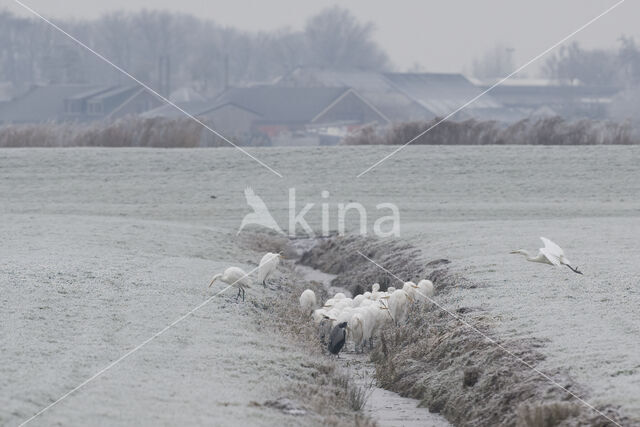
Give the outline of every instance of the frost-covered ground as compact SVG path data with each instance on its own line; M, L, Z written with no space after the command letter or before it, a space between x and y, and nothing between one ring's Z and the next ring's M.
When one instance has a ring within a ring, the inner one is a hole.
M16 425L79 384L198 305L215 292L206 288L211 273L231 263L252 269L232 246L221 242L221 234L213 229L166 222L122 217L24 214L1 216L0 233L2 237L0 279L1 288L0 425ZM33 425L264 425L297 424L300 420L257 404L286 395L288 386L295 385L294 380L311 380L312 369L304 366L305 355L289 342L253 324L249 305L233 303L234 291L229 291L204 307L33 421ZM305 423L320 423L320 417L306 416ZM214 250L209 242L217 242Z
M0 150L0 305L2 352L0 356L0 423L18 423L207 298L207 281L216 270L231 263L247 267L256 261L232 239L244 214L248 213L242 189L251 185L286 230L289 188L296 187L297 212L307 203L317 203L305 218L318 229L322 202L329 203L331 228L336 228L336 203L356 201L367 206L369 230L377 216L376 203L393 202L401 209L401 237L424 249L426 257L452 259L452 268L485 285L467 293L459 292L448 304L483 305L503 321L495 326L502 335L547 338L545 368L564 367L593 393L587 399L619 405L634 417L640 417L640 320L639 316L640 238L640 147L409 147L359 179L354 176L389 152L388 147L338 147L330 148L254 149L252 153L284 174L280 179L234 150L38 149ZM39 422L49 425L74 423L131 424L214 423L232 419L238 423L280 423L290 419L276 411L248 404L253 400L261 402L286 386L289 376L304 375L294 347L251 325L252 317L230 301L232 293L212 302L46 414ZM586 275L527 262L507 252L515 248L537 249L540 234L557 241ZM331 192L328 199L319 198L322 190Z
M547 341L542 351L548 358L537 368L551 372L565 368L578 383L586 385L591 389L585 399L591 403L620 405L623 411L640 422L640 313L637 309L640 304L640 244L638 237L640 222L637 218L581 218L560 220L488 221L432 224L427 231L420 223L411 239L426 252L454 260L451 268L481 284L478 288L458 292L446 303L453 307L481 307L492 311L501 321L494 324L497 335L504 338L538 337ZM568 256L583 271L584 276L574 274L567 268L553 268L540 264L529 263L521 256L508 254L510 250L523 247L533 251L542 246L539 235L551 236L563 245ZM464 239L454 238L463 235Z

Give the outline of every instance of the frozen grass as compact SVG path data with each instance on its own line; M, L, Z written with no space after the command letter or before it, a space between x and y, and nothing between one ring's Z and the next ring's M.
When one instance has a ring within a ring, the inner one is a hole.
M89 123L56 123L5 125L0 127L0 147L134 147L189 148L205 146L226 146L230 144L213 134L198 123L186 117L177 119L163 118L146 118L134 116L129 116L115 121L104 121ZM237 145L269 145L269 140L265 135L255 134L226 136ZM208 124L214 129L214 124Z
M550 117L536 120L524 119L505 128L493 121L479 121L472 119L460 122L444 121L413 142L416 145L482 145L495 144L502 145L509 144L532 145L619 145L640 144L640 139L628 123L619 123L586 119L571 121L558 117ZM360 131L345 138L342 144L351 145L397 145L404 144L436 124L441 119L437 118L429 122L411 122L396 124L390 128L378 129L374 127L365 127Z
M314 383L301 383L295 391L295 398L310 405L312 410L324 417L328 425L339 425L342 420L351 418L356 426L371 426L376 424L361 413L369 395L369 390L358 385L329 358L324 350L326 346L316 325L310 321L310 315L300 308L298 299L303 290L308 288L313 290L320 301L328 297L322 284L317 282L307 282L297 275L293 270L294 261L288 259L280 269L287 273L282 277L269 279L269 286L273 288L260 306L264 323L282 335L289 338L302 348L313 361L312 366ZM240 238L240 245L250 246L260 252L267 251L285 252L291 259L294 255L289 240L278 235L270 233L243 233Z
M409 320L404 324L387 328L382 334L371 356L376 368L376 379L381 387L418 400L431 411L442 414L454 425L507 426L517 425L530 427L564 425L614 425L593 411L487 340L483 336L432 304L427 303L411 307ZM534 338L502 340L493 333L494 326L500 321L484 309L477 307L456 307L446 302L451 289L457 288L457 292L477 285L468 280L448 272L445 259L428 263L415 248L401 242L369 240L361 237L335 237L320 242L301 258L305 263L338 275L332 284L348 282L350 290L358 292L366 288L376 277L383 286L398 285L397 279L389 278L371 263L358 260L357 250L373 258L404 280L427 277L434 282L438 301L485 335L491 337L532 366L536 366L546 358L540 350L545 342ZM546 372L566 388L588 399L589 391L578 384L564 371ZM624 423L625 419L613 407L598 407L608 416Z
M289 337L301 346L311 357L315 356L314 369L315 384L301 384L301 389L295 392L299 400L302 395L304 401L309 402L315 412L323 416L330 421L339 414L339 419L352 417L356 425L364 426L373 425L372 421L365 417L361 412L368 396L368 390L355 384L348 375L341 371L333 361L329 360L322 350L327 346L322 340L317 327L310 321L308 313L303 312L299 307L298 299L301 292L308 287L314 290L319 297L326 298L323 286L318 283L306 283L300 280L292 280L291 270L287 278L281 279L277 285L277 296L269 297L264 304L265 321L282 334Z

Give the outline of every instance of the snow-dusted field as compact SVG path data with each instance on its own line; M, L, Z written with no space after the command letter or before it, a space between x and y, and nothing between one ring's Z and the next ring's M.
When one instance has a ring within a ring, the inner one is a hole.
M448 305L483 305L501 319L496 330L505 336L548 338L544 368L564 367L592 392L587 399L620 405L626 413L640 418L640 221L640 147L410 147L360 178L354 176L392 150L387 147L339 147L331 148L256 149L251 152L285 175L280 179L233 149L187 150L86 149L0 150L0 424L16 425L205 300L213 291L206 288L211 275L230 263L250 269L255 260L233 240L246 208L243 189L249 185L263 198L282 227L287 226L289 188L296 187L297 212L307 203L316 203L306 218L313 227L320 227L320 203L329 203L332 229L337 221L335 203L357 201L367 206L371 230L378 203L395 202L401 210L401 236L422 248L427 256L453 260L452 267L484 285L468 293L458 292ZM253 325L247 308L230 302L234 292L215 300L34 421L35 425L68 424L278 424L297 421L279 412L248 403L274 397L294 377L306 375L296 348ZM557 241L586 275L527 262L507 252L516 248L537 249L540 234ZM322 190L330 191L329 199L319 198Z

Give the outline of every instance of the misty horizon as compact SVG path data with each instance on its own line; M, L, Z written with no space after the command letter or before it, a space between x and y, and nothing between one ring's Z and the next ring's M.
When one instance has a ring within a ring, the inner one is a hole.
M350 11L359 22L373 24L372 39L388 55L393 71L459 72L472 76L474 62L498 46L508 49L516 66L523 64L616 2L603 0L555 2L545 1L528 4L513 4L495 0L480 4L459 2L434 5L428 2L405 2L393 6L372 4L357 0L338 6ZM223 7L203 7L198 1L186 0L178 4L162 0L153 2L116 0L107 4L93 1L56 1L46 2L38 0L25 3L45 16L58 21L89 20L93 22L106 14L122 11L128 13L136 13L143 10L176 12L213 22L217 25L255 34L262 32L302 31L310 18L336 3L296 2L280 0L266 4L242 1ZM633 20L640 8L639 4L625 3L621 8L571 39L586 49L615 49L621 36L638 37L640 33ZM545 57L520 72L517 77L537 77L541 74ZM7 2L5 10L23 17L33 17L18 4Z

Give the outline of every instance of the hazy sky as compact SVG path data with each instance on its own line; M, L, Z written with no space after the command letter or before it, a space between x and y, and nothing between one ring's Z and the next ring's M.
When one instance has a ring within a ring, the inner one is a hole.
M138 10L143 8L173 10L213 19L221 24L248 30L267 30L281 27L302 28L307 18L325 7L336 4L349 9L360 19L374 22L377 29L375 36L380 45L387 51L398 70L404 70L419 62L427 71L469 71L472 59L500 42L514 48L517 65L524 63L541 52L614 4L616 0L403 0L388 1L350 0L337 3L333 1L281 0L221 0L21 0L45 16L54 18L85 17L96 17L105 12L117 9ZM586 47L614 47L620 34L635 35L640 42L640 1L627 0L622 5L577 35L575 39ZM11 0L0 0L8 9L23 14L28 14ZM535 63L529 72L535 71Z

